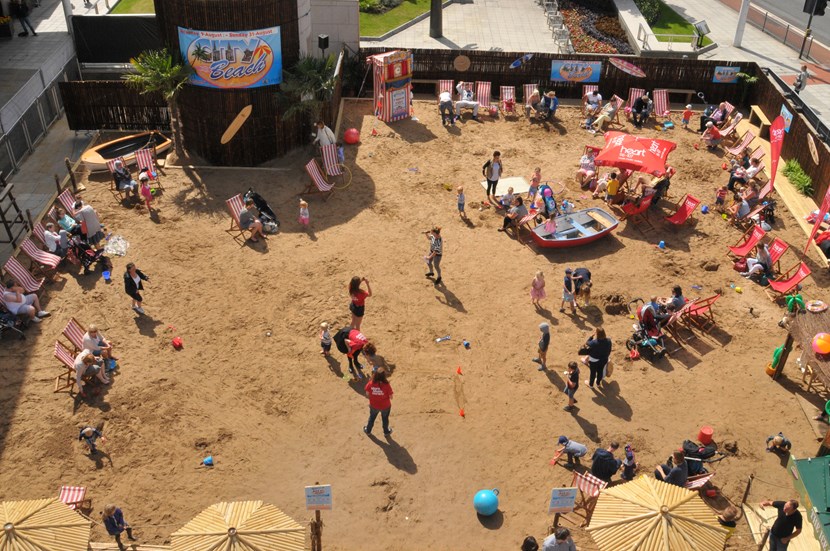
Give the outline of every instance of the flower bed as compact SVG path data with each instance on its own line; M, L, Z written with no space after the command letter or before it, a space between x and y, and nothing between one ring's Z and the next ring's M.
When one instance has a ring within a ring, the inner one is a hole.
M627 40L626 34L619 23L615 6L610 0L560 0L559 5L566 26L569 30L572 44L577 52L584 53L631 54L633 50Z

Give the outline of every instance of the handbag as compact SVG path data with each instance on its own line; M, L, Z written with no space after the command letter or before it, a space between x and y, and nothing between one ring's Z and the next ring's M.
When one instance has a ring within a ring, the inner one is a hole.
M606 364L605 369L604 378L608 378L609 377L613 374L614 368L612 360L609 358Z

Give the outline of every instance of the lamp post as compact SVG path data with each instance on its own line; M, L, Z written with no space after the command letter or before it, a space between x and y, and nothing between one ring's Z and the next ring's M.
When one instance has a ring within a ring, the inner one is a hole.
M808 39L811 35L811 26L812 20L816 12L816 9L818 5L818 0L813 0L809 8L809 17L807 25L798 58L801 59ZM807 4L805 4L805 8L809 3L810 5L810 0L807 0Z
M322 52L322 56L325 60L325 52L329 45L329 36L321 33L318 37L318 47Z

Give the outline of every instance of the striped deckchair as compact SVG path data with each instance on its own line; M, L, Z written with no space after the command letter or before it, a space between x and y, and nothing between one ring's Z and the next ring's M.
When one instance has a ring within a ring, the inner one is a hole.
M656 120L660 117L669 119L671 113L668 98L668 90L664 89L655 89L653 92L654 109L653 113Z
M489 115L489 110L491 106L491 82L477 81L476 84L476 100L479 104L480 108L483 108ZM481 114L481 109L478 113Z
M742 152L748 147L755 137L754 133L750 130L747 130L737 144L733 146L725 148L728 154L734 157L739 157Z
M585 511L585 515L586 523L589 523L601 491L607 487L607 482L600 479L587 472L585 473L574 471L573 478L571 486L577 488L581 499L577 499L578 503L574 503L574 511L581 509Z
M91 508L91 499L86 497L87 487L69 486L62 486L60 490L59 501L65 504L74 510L79 508L83 509L87 509Z
M238 194L233 197L226 200L226 205L231 216L230 228L225 231L231 235L233 239L243 245L250 234L250 230L241 228L239 218L239 214L243 208L245 208L244 202L241 194Z
M45 237L45 228L42 222L35 222L32 229L32 233L38 240L42 245L46 246Z
M75 379L74 358L70 351L60 342L55 341L54 356L60 361L63 372L56 377L53 392L57 393L66 389L71 395L75 386Z
M73 317L67 324L62 333L74 349L74 353L77 354L81 352L84 348L83 343L85 332L81 324Z
M626 118L630 120L632 115L630 108L632 108L635 101L645 95L645 90L640 88L630 88L627 102L627 106L629 109L626 113Z
M721 134L724 140L730 140L734 137L737 137L736 129L739 122L742 120L743 116L741 113L737 113L730 123L721 130Z
M516 115L516 108L515 87L511 86L500 86L500 109L504 115Z
M129 171L128 165L127 164L123 157L118 157L107 161L107 166L111 174L109 191L119 203L123 203L125 196L125 192L118 188L117 182L115 176L115 164L120 161L123 167ZM130 170L131 178L132 174Z
M438 89L438 94L445 92L449 92L451 95L455 93L454 86L454 80L439 80Z
M343 171L339 162L337 154L337 148L336 144L330 144L321 147L323 162L326 174L330 177L343 175Z
M56 270L62 259L58 256L48 252L39 249L31 239L27 238L21 243L20 248L31 260L31 265L30 272L34 275L39 272L45 277L51 277Z
M57 199L61 204L66 212L72 217L75 213L74 205L76 200L70 189L65 189L62 193L58 195Z
M688 478L684 486L687 490L699 490L710 481L715 474L714 472L710 472L699 475L693 476Z
M11 276L18 284L22 286L27 293L36 293L41 290L45 278L36 278L18 261L16 257L10 257L4 265L5 272Z
M142 170L146 169L154 188L155 188L165 191L160 178L158 166L154 150L151 148L145 148L135 152L136 163L138 168L139 174Z
M314 194L319 193L324 195L324 202L334 192L334 184L327 182L320 168L315 159L311 159L305 166L306 171L310 177L311 181L299 195L308 194Z
M621 125L620 118L620 112L624 111L625 101L620 97L614 94L609 101L616 104L616 108L614 120L608 124L612 124Z

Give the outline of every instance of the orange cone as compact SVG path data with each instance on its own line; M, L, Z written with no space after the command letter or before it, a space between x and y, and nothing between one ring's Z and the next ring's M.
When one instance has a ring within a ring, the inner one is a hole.
M459 365L456 370L456 373L459 375L463 375L462 369Z
M377 130L373 128L371 132L372 137L373 136L377 136L378 134Z
M459 414L460 416L465 418L465 412L463 408L459 410Z

